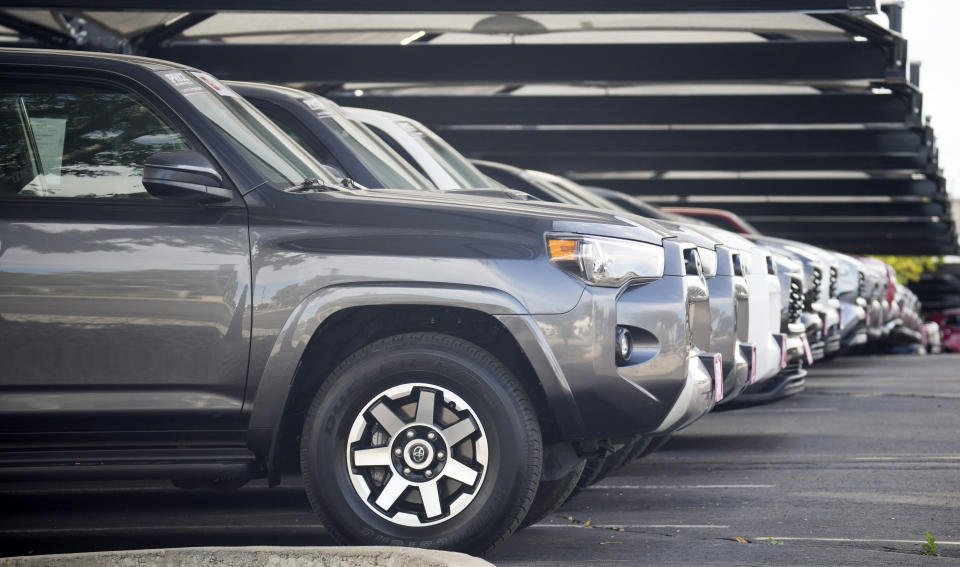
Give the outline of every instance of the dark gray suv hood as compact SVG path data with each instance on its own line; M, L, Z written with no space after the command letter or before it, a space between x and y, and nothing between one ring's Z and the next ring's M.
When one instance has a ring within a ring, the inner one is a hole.
M514 191L495 189L480 192L483 196L477 196L477 190L463 191L422 191L379 189L363 189L359 190L344 190L325 194L331 197L373 199L386 203L394 202L398 205L447 206L462 207L466 209L481 209L487 213L499 211L513 215L520 214L552 219L554 231L596 235L635 240L660 245L663 239L674 236L654 221L630 214L618 214L602 210L558 203L521 199L510 194Z

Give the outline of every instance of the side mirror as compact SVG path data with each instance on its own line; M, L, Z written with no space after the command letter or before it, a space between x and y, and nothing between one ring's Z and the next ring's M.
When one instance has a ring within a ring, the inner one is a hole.
M222 187L222 177L213 165L205 156L190 150L179 150L153 154L145 160L142 184L151 195L164 199L205 203L230 201L234 197L233 191Z

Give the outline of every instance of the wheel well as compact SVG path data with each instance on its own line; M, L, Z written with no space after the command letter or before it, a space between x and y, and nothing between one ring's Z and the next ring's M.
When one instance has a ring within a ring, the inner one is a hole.
M453 307L410 305L349 307L332 315L315 331L303 354L291 387L281 424L279 451L274 452L280 461L273 464L271 478L278 480L280 471L294 471L299 465L298 452L299 440L307 410L323 381L343 359L366 345L392 335L413 332L434 332L453 335L478 345L497 357L520 381L536 410L545 444L557 437L557 428L548 407L546 395L528 359L510 332L494 316L475 310Z

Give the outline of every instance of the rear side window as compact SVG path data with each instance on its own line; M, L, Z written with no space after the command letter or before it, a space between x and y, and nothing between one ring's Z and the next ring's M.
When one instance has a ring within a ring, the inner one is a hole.
M5 81L0 86L0 196L72 198L152 199L142 185L142 164L148 156L163 151L189 149L184 139L132 93L106 87Z

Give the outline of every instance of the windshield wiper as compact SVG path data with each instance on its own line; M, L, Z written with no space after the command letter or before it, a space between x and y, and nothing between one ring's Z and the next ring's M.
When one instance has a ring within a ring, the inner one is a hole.
M338 187L327 185L323 183L317 178L306 178L300 183L285 189L286 192L293 193L309 193L331 191L340 191Z
M343 188L355 190L362 190L367 188L358 183L350 177L343 177L338 181Z

